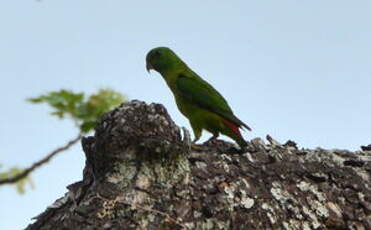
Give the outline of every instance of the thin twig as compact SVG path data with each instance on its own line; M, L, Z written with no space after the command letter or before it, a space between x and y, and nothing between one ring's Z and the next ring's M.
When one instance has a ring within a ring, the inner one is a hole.
M35 162L33 165L28 168L27 168L20 173L14 176L0 180L0 185L7 184L13 184L26 177L32 172L47 162L53 157L57 154L68 149L73 145L77 143L82 137L81 133L76 138L71 140L63 146L58 148L51 152L49 154L39 161Z

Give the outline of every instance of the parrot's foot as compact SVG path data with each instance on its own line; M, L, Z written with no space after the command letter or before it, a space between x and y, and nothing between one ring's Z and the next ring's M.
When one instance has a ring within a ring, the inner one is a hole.
M191 146L191 149L197 151L203 151L204 150L204 146L201 144L196 144L193 142Z
M219 135L220 134L215 134L210 138L204 143L210 142L212 142L216 141Z
M219 143L225 143L223 142L225 141L221 140L216 139L218 138L218 135L215 135L211 137L211 138L204 142L204 144L211 145L215 145L215 144L217 145Z
M197 151L203 151L204 149L203 145L199 144L196 144L196 143L200 138L199 136L195 136L195 137L191 144L191 149Z
M233 154L242 154L247 152L247 150L248 149L244 148L231 147L227 149L227 152Z

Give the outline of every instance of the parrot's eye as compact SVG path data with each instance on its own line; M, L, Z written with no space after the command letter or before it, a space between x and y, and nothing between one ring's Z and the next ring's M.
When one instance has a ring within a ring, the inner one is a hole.
M154 53L155 56L157 57L161 56L161 52L158 50L157 49Z

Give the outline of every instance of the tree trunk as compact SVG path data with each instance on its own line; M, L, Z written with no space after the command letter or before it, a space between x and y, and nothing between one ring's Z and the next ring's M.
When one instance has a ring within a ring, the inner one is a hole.
M268 136L269 143L265 144L262 139L256 138L250 142L247 150L242 153L236 149L234 144L219 140L209 142L196 146L191 144L188 131L175 125L163 105L132 101L104 115L93 137L84 138L82 143L86 158L83 180L67 187L69 191L37 217L35 222L27 227L28 230L53 229L170 229L299 229L345 229L364 230L371 229L371 153L366 146L363 151L352 152L344 150L298 149L295 143L290 141L282 145Z

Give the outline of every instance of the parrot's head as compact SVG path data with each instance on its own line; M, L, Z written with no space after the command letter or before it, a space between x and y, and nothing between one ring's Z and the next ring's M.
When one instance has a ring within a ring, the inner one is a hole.
M174 69L183 64L182 60L169 48L165 47L159 47L153 49L149 51L146 57L146 66L148 73L151 69L155 70L163 75L163 73L174 70Z

